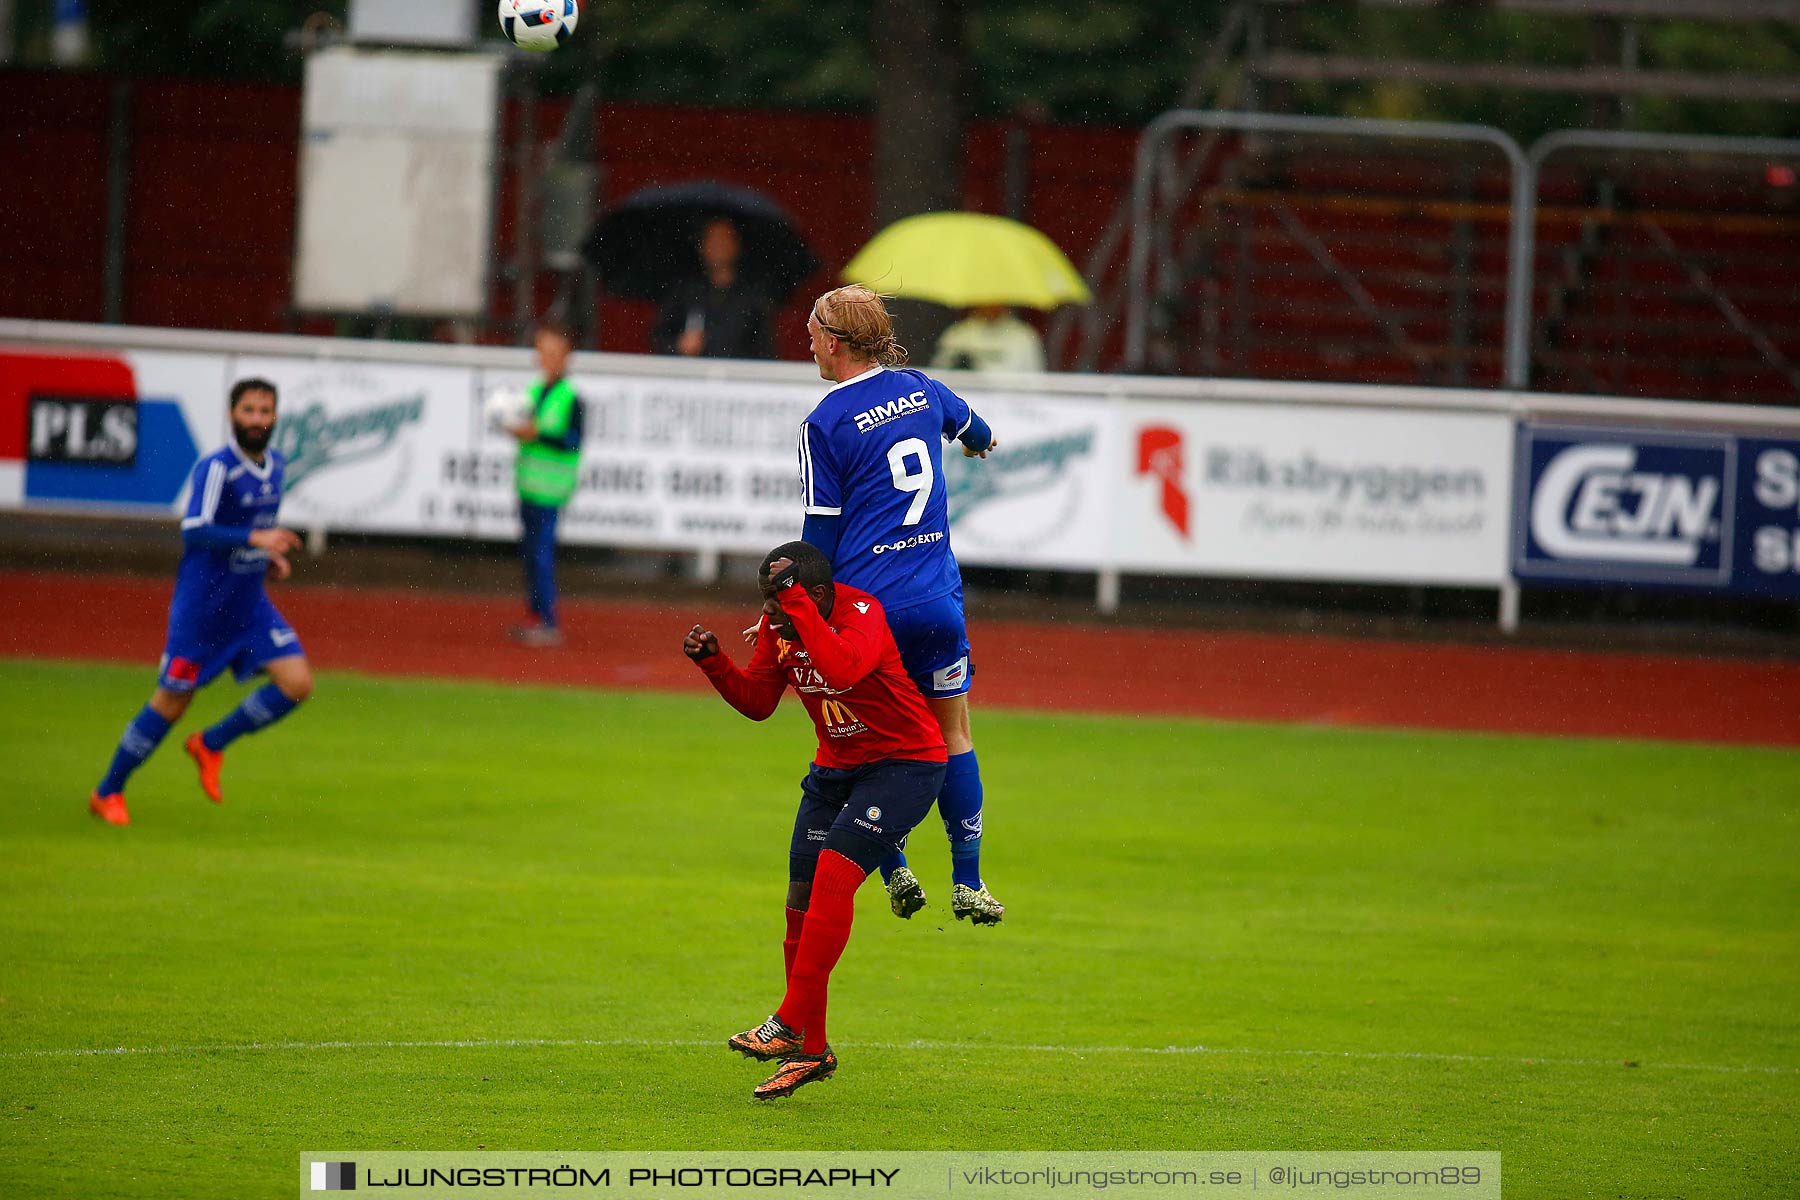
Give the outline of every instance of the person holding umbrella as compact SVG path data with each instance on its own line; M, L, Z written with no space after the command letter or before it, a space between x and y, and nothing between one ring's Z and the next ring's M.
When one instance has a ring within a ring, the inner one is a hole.
M989 371L1043 372L1046 362L1042 339L1033 327L1015 315L1009 306L992 304L971 307L964 319L948 327L940 337L932 361L933 368Z
M769 332L770 298L756 283L741 276L738 267L742 246L737 228L729 218L719 215L704 222L697 247L704 274L676 283L664 301L651 336L655 352L695 357L774 358Z
M883 230L854 256L839 276L847 282L875 280L891 296L965 309L966 317L943 332L932 360L932 367L1040 372L1047 366L1042 339L1032 326L1012 314L1013 307L1027 307L1047 312L1065 304L1087 304L1092 291L1055 243L1039 230L1009 218L974 212L938 212L906 217Z

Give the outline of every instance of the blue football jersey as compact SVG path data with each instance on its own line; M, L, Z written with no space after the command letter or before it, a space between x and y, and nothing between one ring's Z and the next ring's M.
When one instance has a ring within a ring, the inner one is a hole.
M876 368L832 387L803 424L799 444L802 493L807 514L839 517L839 537L833 565L837 580L875 595L888 610L902 609L946 595L961 585L960 573L950 546L943 445L967 429L973 416L967 403L944 385L916 370Z
M286 459L271 448L259 466L233 443L197 462L192 476L186 516L182 522L184 532L209 527L247 537L251 530L275 527L282 493ZM264 595L264 579L269 563L267 552L244 544L209 546L189 543L183 550L170 615L170 628L231 627L251 619Z

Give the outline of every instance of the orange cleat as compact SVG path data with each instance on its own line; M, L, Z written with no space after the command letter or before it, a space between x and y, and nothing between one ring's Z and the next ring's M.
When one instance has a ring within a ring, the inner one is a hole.
M197 767L200 785L207 796L213 803L222 803L223 799L220 784L220 774L223 758L222 752L209 749L204 743L202 732L195 732L184 742L184 749L193 759Z
M802 1051L804 1042L802 1035L791 1029L775 1014L760 1026L735 1035L728 1040L728 1047L748 1057L761 1061L777 1060Z
M103 797L97 793L92 794L88 806L90 813L109 824L119 826L128 826L130 821L125 799L122 793L114 793Z
M832 1078L838 1066L838 1059L828 1045L821 1054L813 1055L800 1054L786 1058L774 1074L753 1090L753 1096L761 1101L788 1096L805 1084Z

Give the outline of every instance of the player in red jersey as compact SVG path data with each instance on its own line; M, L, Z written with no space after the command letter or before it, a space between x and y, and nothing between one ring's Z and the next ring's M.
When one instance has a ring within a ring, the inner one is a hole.
M871 594L833 582L830 562L820 550L803 541L775 548L763 562L763 613L752 658L741 670L721 651L716 633L695 624L683 648L731 706L755 721L770 717L789 686L797 692L818 730L818 751L803 787L791 845L784 948L788 991L769 1020L728 1040L729 1047L760 1061L780 1060L780 1069L753 1092L758 1099L774 1099L834 1073L838 1062L825 1037L827 981L851 934L855 891L888 855L903 848L907 834L930 810L942 784L948 754L938 723L904 667L881 605Z

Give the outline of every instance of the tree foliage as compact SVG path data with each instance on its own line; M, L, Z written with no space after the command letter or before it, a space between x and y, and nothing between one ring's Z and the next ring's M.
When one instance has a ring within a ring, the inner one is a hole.
M646 102L872 112L883 96L869 0L761 0L753 5L706 0L585 0L581 33L570 49L548 57L540 78L546 92L568 92L598 70L606 97ZM966 0L963 35L969 68L945 83L968 116L1025 112L1063 121L1139 124L1174 103L1190 70L1218 34L1230 0ZM285 38L312 12L343 20L348 0L88 0L98 68L116 73L298 81L301 59ZM1573 66L1588 60L1587 20L1503 11L1477 5L1392 7L1323 0L1294 9L1292 49L1359 56ZM1500 125L1522 135L1582 123L1582 101L1563 96L1372 84L1291 88L1292 103L1306 111L1475 121ZM1644 67L1752 73L1800 74L1800 32L1779 24L1646 21L1639 23L1639 60ZM1764 134L1800 132L1796 105L1704 103L1651 96L1634 101L1628 121L1632 127ZM19 39L26 61L46 57L48 0L24 0L18 7ZM485 37L499 37L486 0L479 3Z

